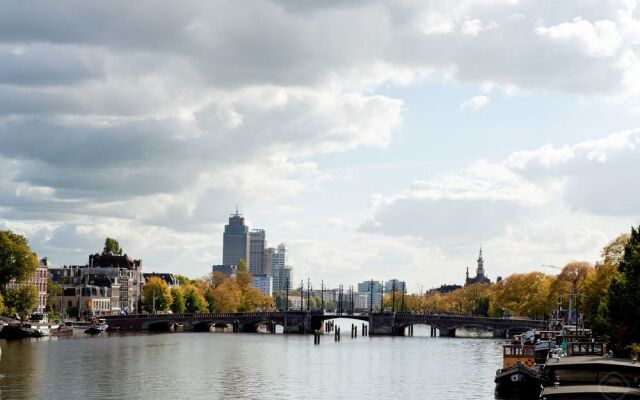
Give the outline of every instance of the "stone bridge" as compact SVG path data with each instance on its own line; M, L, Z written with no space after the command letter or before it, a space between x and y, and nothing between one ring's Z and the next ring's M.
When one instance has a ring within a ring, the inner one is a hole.
M397 313L378 313L355 315L342 315L328 314L316 311L290 311L285 312L222 313L182 314L159 314L116 316L105 317L110 328L116 330L165 330L173 324L181 324L185 330L207 331L213 326L224 326L233 327L233 332L256 332L260 325L280 325L285 333L310 333L316 330L323 330L325 320L344 318L360 320L369 324L369 335L404 336L405 328L413 325L422 324L431 326L434 337L437 328L441 336L454 336L457 328L475 328L492 331L496 337L504 337L510 332L521 332L532 329L544 330L548 323L544 321L525 319L475 317L471 316L427 314Z

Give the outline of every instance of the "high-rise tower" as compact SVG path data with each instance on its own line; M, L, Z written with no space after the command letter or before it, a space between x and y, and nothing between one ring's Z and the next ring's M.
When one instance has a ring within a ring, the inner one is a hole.
M250 231L250 255L249 272L254 275L262 275L267 274L265 266L265 255L266 235L264 230L260 229L255 229Z
M249 228L245 225L243 215L238 213L238 210L236 206L236 212L230 216L229 223L225 226L225 230L223 236L223 264L228 264L237 265L241 259L245 260L248 266L250 266L250 241Z

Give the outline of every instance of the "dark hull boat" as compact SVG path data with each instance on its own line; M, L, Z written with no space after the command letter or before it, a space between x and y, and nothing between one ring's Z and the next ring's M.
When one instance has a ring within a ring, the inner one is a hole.
M542 388L540 375L537 371L520 363L517 363L508 368L497 371L495 380L497 393L510 397L516 394L518 398L533 398L537 399Z
M27 338L34 337L41 337L42 335L38 330L27 327L17 324L4 326L0 332L0 339L14 340Z
M85 333L94 335L96 334L100 334L106 331L107 327L106 325L93 325L91 326L85 330Z

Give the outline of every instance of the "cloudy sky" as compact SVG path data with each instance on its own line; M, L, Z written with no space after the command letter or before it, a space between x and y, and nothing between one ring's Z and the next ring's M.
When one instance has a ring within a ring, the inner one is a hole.
M542 264L562 265L574 259L596 261L602 245L640 220L640 9L633 0L611 1L467 0L233 1L166 2L0 1L0 227L27 235L34 250L57 265L85 263L90 252L100 251L106 236L116 237L129 255L143 259L144 269L200 276L221 260L223 227L237 203L253 228L265 228L269 244L287 243L295 279L351 284L363 279L407 279L410 291L463 280L466 265L473 269L479 246L484 248L488 276L547 269Z

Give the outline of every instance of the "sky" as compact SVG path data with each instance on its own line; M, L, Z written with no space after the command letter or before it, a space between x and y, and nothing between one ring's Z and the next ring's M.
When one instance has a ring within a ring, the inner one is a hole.
M237 205L251 227L266 229L269 246L286 243L295 278L334 286L366 280L406 279L409 292L463 281L467 266L473 274L480 245L484 252L486 274L491 278L530 271L557 272L542 265L562 266L573 260L598 261L602 246L640 221L640 10L636 1L418 0L302 0L61 2L0 1L0 227L26 235L33 250L56 266L87 263L89 254L101 251L106 236L117 238L127 254L143 261L143 269L200 277L221 261L224 224Z

